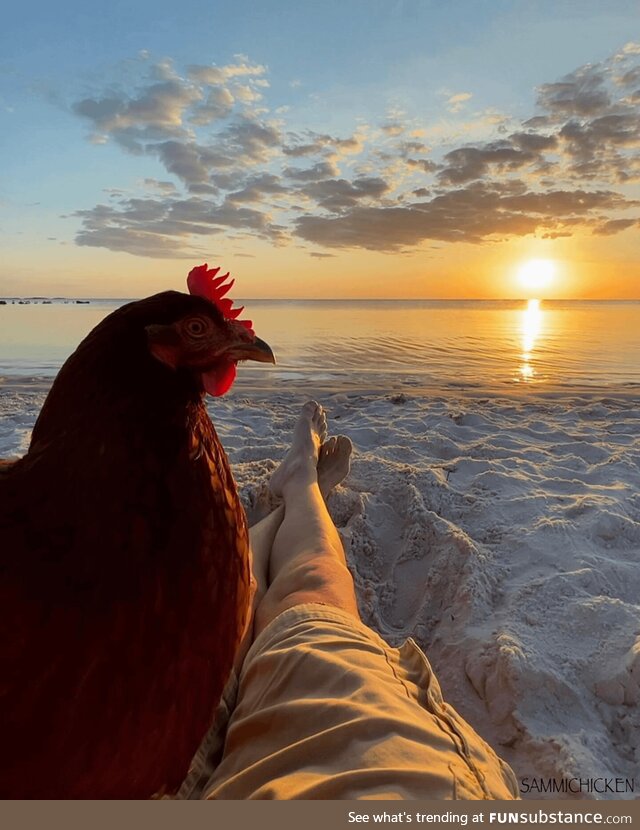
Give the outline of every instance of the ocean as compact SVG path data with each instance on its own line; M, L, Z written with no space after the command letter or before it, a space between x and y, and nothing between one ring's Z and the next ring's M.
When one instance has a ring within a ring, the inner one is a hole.
M274 367L246 363L239 370L236 389L295 387L350 390L456 390L514 391L520 389L555 390L640 388L640 301L510 301L244 300L245 316L253 320L256 332L272 346L278 362ZM106 315L128 300L91 300L85 304L59 300L21 304L10 300L0 307L0 376L6 382L51 379L82 338Z

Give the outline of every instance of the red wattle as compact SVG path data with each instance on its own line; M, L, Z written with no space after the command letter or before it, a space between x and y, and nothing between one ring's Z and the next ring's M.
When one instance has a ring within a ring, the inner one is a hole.
M231 388L236 376L236 362L228 361L211 370L203 373L202 377L204 388L208 394L215 397L224 395Z

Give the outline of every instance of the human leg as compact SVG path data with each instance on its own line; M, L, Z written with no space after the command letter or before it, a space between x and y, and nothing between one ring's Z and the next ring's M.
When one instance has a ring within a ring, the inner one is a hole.
M274 539L284 517L284 504L282 504L249 529L249 534L251 557L251 575L253 586L250 615L246 625L245 633L239 646L234 661L234 670L239 672L247 652L254 638L255 630L255 614L267 590L268 582L269 559Z
M252 572L255 585L252 613L252 621L236 659L236 671L240 667L255 633L253 621L256 610L265 594L269 585L270 559L275 538L285 516L285 504L281 503L271 513L249 528L250 545L252 556ZM349 439L344 436L333 436L324 441L319 448L316 471L318 488L325 504L331 492L349 473L352 445ZM297 521L296 509L290 505L288 519ZM277 495L283 495L277 488L278 479L286 478L275 471ZM290 465L292 459L288 456L280 465Z
M339 437L322 451L321 446L326 433L326 419L322 407L313 401L304 406L294 430L292 446L284 461L272 477L271 486L274 494L284 499L284 517L273 540L269 566L269 586L256 611L255 626L256 635L281 612L295 605L311 602L316 602L340 608L358 617L353 581L347 567L340 537L328 513L319 484L319 480L327 487L327 478L318 471L318 461L323 457L331 459L335 468L347 468L352 445L347 438Z

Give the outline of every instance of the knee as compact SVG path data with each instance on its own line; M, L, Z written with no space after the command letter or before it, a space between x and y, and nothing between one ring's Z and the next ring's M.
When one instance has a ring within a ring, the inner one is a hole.
M325 553L321 556L311 554L296 558L286 570L280 572L270 585L256 610L255 617L255 628L256 634L283 611L300 604L315 602L336 607L351 613L359 618L353 580L347 566L336 556L330 556Z
M333 592L341 592L345 590L354 591L353 580L344 560L336 555L331 548L327 547L318 552L310 551L296 557L287 567L280 570L270 585L268 590L276 600L282 600L291 595L300 593L324 595Z

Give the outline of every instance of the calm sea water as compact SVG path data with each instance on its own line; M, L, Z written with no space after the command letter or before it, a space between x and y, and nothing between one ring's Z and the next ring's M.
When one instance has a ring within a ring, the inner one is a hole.
M590 387L603 389L640 387L640 301L585 302L581 301L358 301L247 300L245 315L253 320L256 332L272 346L279 364L273 368L248 363L239 368L239 387L317 386L354 389L450 388L477 389ZM0 306L0 375L7 380L52 377L83 337L106 315L126 300L93 300L86 305L60 303L19 305L10 303Z

